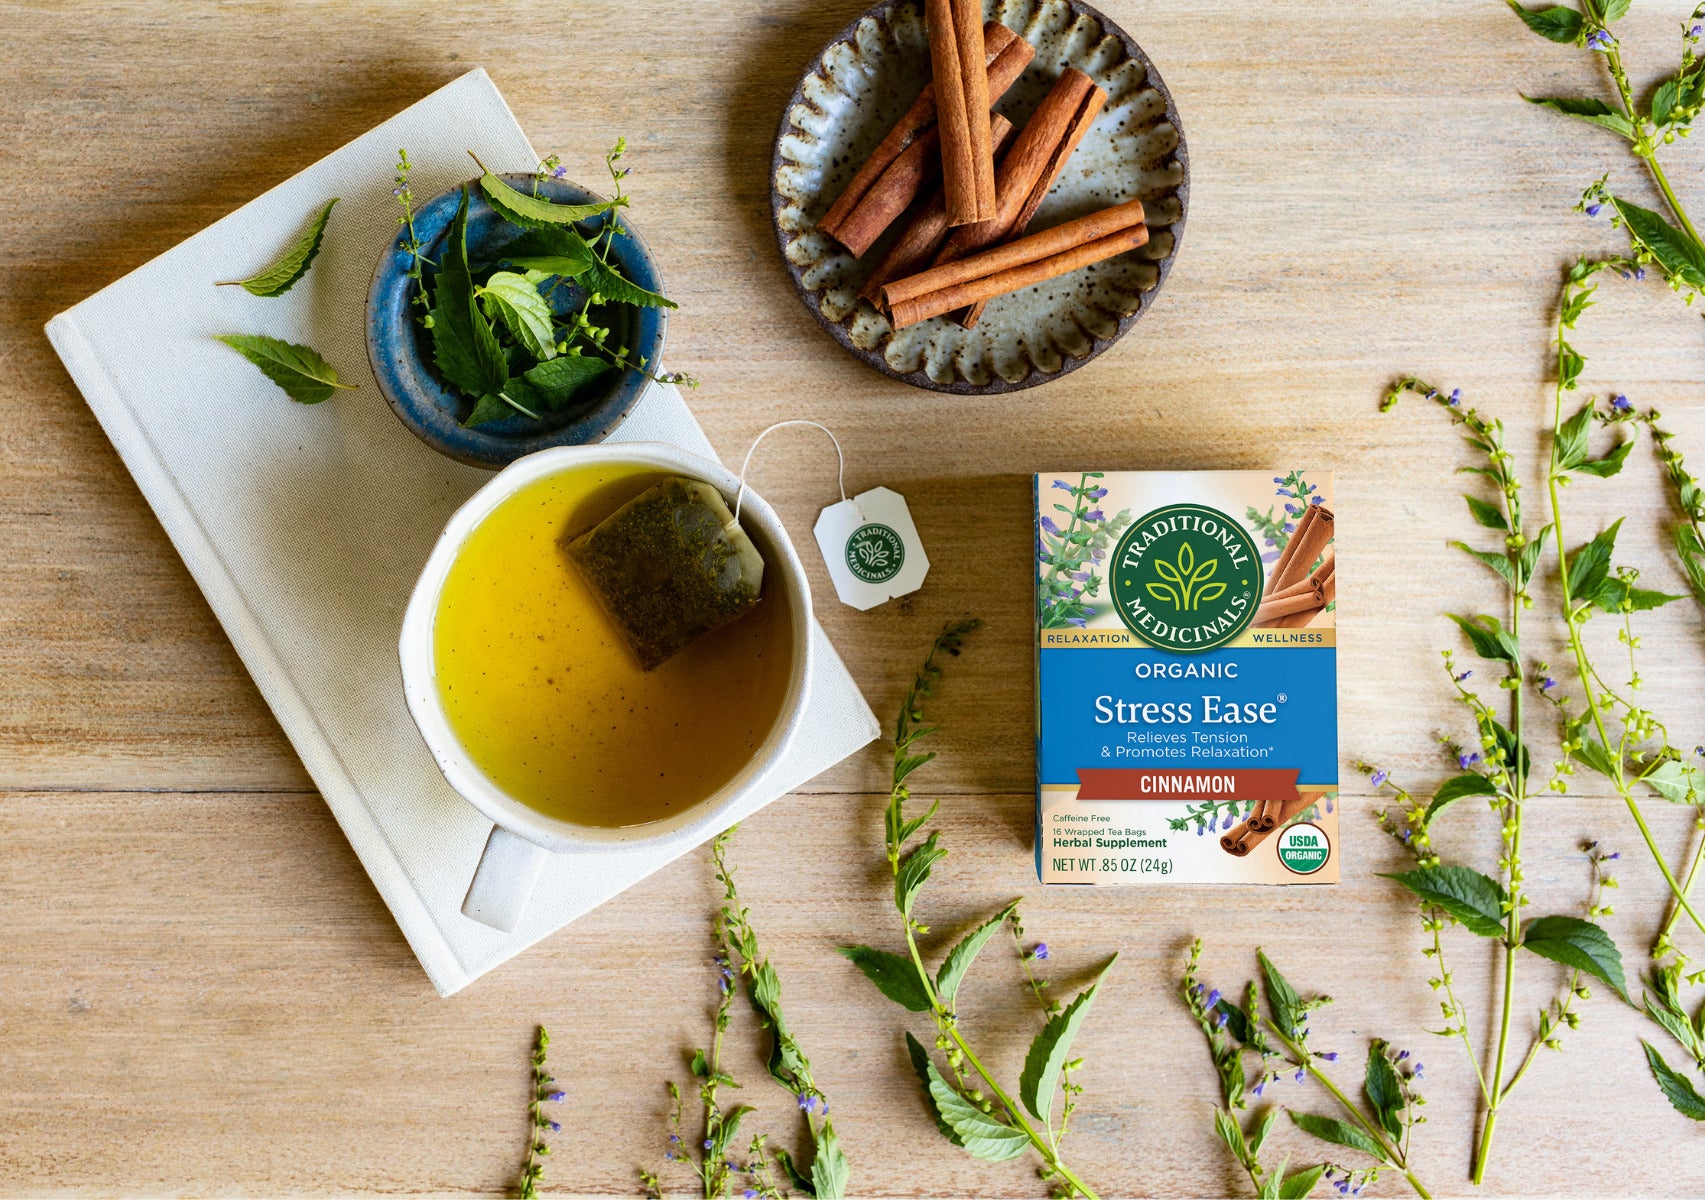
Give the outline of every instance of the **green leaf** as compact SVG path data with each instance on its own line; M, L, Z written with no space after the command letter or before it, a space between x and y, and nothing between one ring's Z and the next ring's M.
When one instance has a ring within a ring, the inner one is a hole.
M1567 580L1571 596L1577 601L1594 602L1609 577L1615 543L1623 518L1619 519L1571 555Z
M1290 1115L1294 1123L1305 1132L1330 1143L1359 1150L1368 1154L1384 1164L1390 1161L1378 1142L1363 1130L1335 1118L1291 1111Z
M1583 24L1581 13L1571 8L1556 6L1533 10L1527 9L1514 0L1506 0L1510 7L1534 33L1559 44L1575 43L1581 35Z
M940 1117L955 1132L966 1151L974 1157L988 1161L1006 1161L1021 1155L1030 1144L1026 1135L993 1114L984 1112L943 1079L933 1063L929 1061L927 1068L930 1091Z
M1247 1147L1251 1157L1258 1156L1261 1149L1276 1123L1278 1112L1277 1108L1269 1108L1262 1117L1254 1131L1247 1139Z
M924 1090L926 1102L938 1129L953 1144L963 1146L963 1141L943 1117L935 1103L932 1091L932 1078L933 1068L928 1053L917 1039L908 1031L905 1035L909 1057L915 1072Z
M1215 1010L1227 1017L1225 1028L1236 1041L1246 1045L1250 1043L1255 1026L1252 1016L1241 1007L1227 999L1223 998L1215 1005Z
M703 1049L695 1049L690 1062L690 1072L696 1078L707 1078L709 1074L708 1062Z
M1651 117L1655 124L1662 126L1670 122L1680 101L1681 83L1679 78L1673 77L1664 81L1654 92L1651 108Z
M1489 567L1514 588L1518 586L1516 572L1507 553L1479 551L1460 541L1451 541L1450 545Z
M336 370L311 348L267 336L231 334L218 336L217 340L236 350L257 367L293 400L305 404L319 403L330 397L337 389L352 389L358 385L340 384Z
M1644 992L1643 996L1644 1008L1649 1017L1659 1024L1668 1032L1697 1060L1705 1050L1698 1032L1692 1026L1683 1012L1659 997L1654 997L1651 992Z
M942 1003L951 1007L955 1001L958 989L969 967L980 951L999 929L1018 905L1015 901L968 934L950 950L938 971L936 983L937 994Z
M772 1154L783 1170L792 1186L806 1196L813 1196L814 1185L810 1177L802 1172L790 1153L783 1146L772 1147Z
M1629 999L1620 952L1611 938L1602 928L1581 918L1561 915L1552 915L1532 920L1523 936L1522 945L1533 953L1592 975L1608 984L1625 1000Z
M1395 1069L1385 1053L1386 1043L1376 1038L1369 1046L1365 1070L1364 1086L1368 1100L1382 1128L1394 1139L1402 1137L1401 1118L1405 1108L1402 1086Z
M1476 653L1483 658L1500 661L1515 662L1518 656L1518 647L1515 641L1504 631L1500 622L1494 617L1487 615L1478 615L1466 617L1455 614L1447 614L1462 630L1468 637Z
M1657 213L1613 196L1612 201L1630 233L1649 250L1666 272L1695 287L1705 287L1705 249L1682 230L1670 224Z
M1615 778L1617 771L1616 765L1605 745L1593 737L1583 735L1580 746L1572 752L1577 759L1607 778Z
M1588 438L1593 411L1592 405L1588 404L1583 406L1558 428L1553 449L1553 457L1558 470L1572 470L1587 458Z
M1632 438L1618 443L1601 458L1580 463L1573 468L1576 472L1595 476L1601 478L1608 478L1620 472L1634 444Z
M895 874L894 897L897 908L906 917L910 917L917 892L930 876L934 863L945 857L948 852L937 845L938 833L933 831L925 841L916 847L901 861Z
M1600 10L1603 22L1607 25L1625 16L1630 6L1631 0L1602 0Z
M1585 360L1570 344L1560 341L1558 351L1559 382L1563 388L1573 390L1584 368Z
M244 280L222 282L219 286L240 286L252 294L261 297L275 297L286 292L306 274L318 252L331 211L339 199L335 197L327 202L297 241L274 263L260 272Z
M580 205L557 204L541 197L535 197L518 191L487 170L480 178L480 186L496 211L512 224L526 228L570 225L625 205L626 198Z
M1463 496L1475 520L1484 527L1508 532L1509 527L1504 514L1498 506L1471 495Z
M1645 1055L1657 1084L1676 1111L1695 1121L1705 1120L1705 1097L1701 1097L1690 1080L1672 1069L1653 1046L1642 1039Z
M931 1009L930 999L910 958L862 945L838 947L839 952L851 961L891 1000L914 1012L925 1012Z
M1113 966L1111 961L1095 982L1078 995L1060 1011L1051 1015L1030 1046L1020 1077L1020 1099L1032 1115L1045 1122L1052 1105L1063 1064L1069 1059L1071 1046L1088 1013L1106 973Z
M507 244L498 256L498 260L521 268L571 278L580 274L596 260L596 253L583 236L571 226L543 226L528 231Z
M1705 774L1698 769L1675 760L1668 760L1646 773L1642 779L1669 802L1680 804L1692 804L1705 794Z
M1252 1156L1245 1143L1241 1130L1232 1114L1221 1108L1214 1107L1214 1120L1216 1133L1236 1160L1241 1163L1249 1161Z
M1503 923L1508 896L1500 883L1468 867L1451 865L1432 867L1420 867L1408 872L1381 875L1402 885L1426 902L1446 912L1471 932L1484 937L1497 937L1504 933Z
M432 292L431 325L435 364L443 377L467 396L477 398L500 393L508 379L508 367L494 332L475 303L473 281L466 250L466 225L469 197L465 187L446 239L446 246Z
M1617 577L1609 577L1592 598L1593 603L1606 612L1621 613L1626 606L1629 612L1649 611L1683 598L1682 596L1634 586L1625 580Z
M1497 794L1497 789L1486 777L1476 772L1469 771L1447 780L1436 792L1426 812L1423 823L1429 826L1437 815L1456 801L1466 796L1478 795L1493 796Z
M1531 581L1544 547L1553 527L1548 523L1540 529L1536 535L1521 548L1518 576L1518 587L1525 589Z
M604 360L588 356L570 354L539 363L525 372L522 378L539 392L551 409L559 410L568 405L578 390L586 383L614 369L614 365Z
M1256 954L1266 982L1268 1001L1275 1024L1284 1037L1295 1038L1300 1032L1304 1010L1300 996L1288 981L1259 947Z
M1325 1164L1319 1164L1293 1173L1286 1177L1279 1191L1280 1200L1304 1200L1318 1183L1325 1169Z
M1520 774L1525 777L1531 774L1531 754L1526 742L1518 742L1514 734L1507 727L1494 720L1489 722L1491 726L1497 742L1497 747L1504 763L1517 766Z
M537 360L550 360L557 356L552 310L531 279L515 272L496 271L475 292L487 316L501 321L519 343Z
M1705 548L1699 544L1699 539L1690 525L1682 524L1676 527L1673 540L1678 559L1687 576L1691 592L1700 604L1705 605Z
M830 1122L826 1119L813 1141L815 1148L811 1171L812 1181L812 1194L819 1200L843 1200L850 1174L850 1165Z
M929 1088L929 1078L935 1069L929 1062L929 1052L908 1030L905 1034L905 1052L912 1062L912 1070L917 1073L917 1079L924 1087L924 1100L929 1106L929 1113L936 1121L936 1128L941 1131L941 1136L957 1145L965 1145L965 1139L956 1134L936 1106L936 1099Z
M1533 104L1543 106L1611 130L1631 140L1635 137L1635 129L1629 119L1602 101L1594 98L1556 97L1535 97L1523 95L1524 99Z
M614 267L604 262L594 261L577 280L582 288L601 297L606 301L615 301L644 307L677 309L677 304L658 293L644 289L628 280Z

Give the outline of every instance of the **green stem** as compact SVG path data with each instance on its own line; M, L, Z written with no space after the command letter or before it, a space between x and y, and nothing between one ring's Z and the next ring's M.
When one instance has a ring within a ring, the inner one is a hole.
M1700 837L1683 886L1684 893L1691 894L1701 868L1701 863L1705 858L1705 837ZM1681 912L1680 906L1672 904L1659 936L1659 943L1666 941L1671 935L1675 924Z
M1388 1139L1383 1130L1373 1124L1327 1075L1314 1065L1313 1055L1287 1035L1265 1015L1260 1020L1291 1052L1293 1065L1300 1067L1325 1087L1341 1106L1381 1148L1388 1161L1402 1172L1416 1194L1424 1200L1431 1200L1430 1194L1410 1168L1402 1151Z
M1697 245L1705 245L1674 192L1654 152L1644 158L1655 182L1664 196L1669 207L1681 226Z

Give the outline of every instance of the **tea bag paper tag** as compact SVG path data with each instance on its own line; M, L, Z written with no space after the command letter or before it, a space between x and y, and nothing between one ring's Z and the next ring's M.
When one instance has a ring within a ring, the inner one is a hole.
M824 509L814 527L815 536L840 600L856 609L867 610L896 597L910 593L921 587L930 565L903 495L885 487L877 487L850 499L845 499Z

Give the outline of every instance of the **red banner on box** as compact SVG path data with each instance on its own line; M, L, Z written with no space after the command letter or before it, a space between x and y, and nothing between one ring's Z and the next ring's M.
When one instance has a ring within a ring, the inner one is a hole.
M1225 769L1213 768L1172 769L1157 768L1080 768L1077 773L1080 781L1078 800L1205 800L1246 802L1268 799L1286 800L1295 796L1299 770L1292 769L1252 768Z

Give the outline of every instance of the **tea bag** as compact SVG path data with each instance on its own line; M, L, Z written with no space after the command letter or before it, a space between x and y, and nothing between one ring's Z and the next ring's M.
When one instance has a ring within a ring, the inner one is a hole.
M567 542L565 550L646 672L656 668L703 634L737 620L759 602L765 562L717 490L705 482L672 476L635 497L593 528Z

